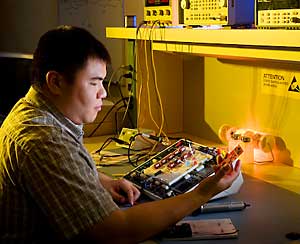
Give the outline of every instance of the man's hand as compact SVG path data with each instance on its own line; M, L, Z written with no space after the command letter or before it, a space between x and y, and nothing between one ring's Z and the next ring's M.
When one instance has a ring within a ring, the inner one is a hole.
M120 203L122 203L129 202L132 206L139 197L140 195L140 191L130 182L125 179L121 179L115 180L105 175L100 173L100 181L104 187L112 196L114 200Z
M241 166L240 160L237 160L233 169L231 164L225 164L218 168L214 175L206 178L206 179L202 181L196 189L199 193L203 194L204 193L209 194L213 196L226 189L231 186L231 185L238 176L240 174L240 170Z

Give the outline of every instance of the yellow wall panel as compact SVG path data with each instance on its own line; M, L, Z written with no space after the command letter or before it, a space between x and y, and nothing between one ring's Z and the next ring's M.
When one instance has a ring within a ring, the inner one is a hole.
M291 77L299 71L299 64L270 63L220 60L213 58L205 58L205 119L217 135L220 126L227 124L242 128L248 128L263 132L269 133L281 137L290 151L292 160L295 167L300 167L300 152L298 148L300 133L300 116L298 116L300 105L300 99L288 95L291 91L285 90L282 95L275 94L266 94L263 88L263 82L262 77L268 70L270 74L278 72L286 76L289 84L291 81L288 76L289 73Z

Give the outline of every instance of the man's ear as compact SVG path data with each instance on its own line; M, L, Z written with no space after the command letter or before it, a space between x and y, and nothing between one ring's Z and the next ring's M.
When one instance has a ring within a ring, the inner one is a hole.
M61 75L56 71L48 71L46 75L46 82L47 86L51 93L55 94L53 95L57 95L61 94L61 87L63 79L62 75Z

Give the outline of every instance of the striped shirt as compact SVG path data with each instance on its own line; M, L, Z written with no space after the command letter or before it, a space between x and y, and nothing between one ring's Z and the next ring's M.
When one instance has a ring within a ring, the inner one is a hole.
M103 187L99 181L99 177L94 162L82 143L83 132L81 127L77 126L67 119L35 88L31 87L25 98L21 99L14 107L2 125L0 132L0 243L44 243L50 240L53 236L65 239L70 239L92 226L118 208L107 191Z

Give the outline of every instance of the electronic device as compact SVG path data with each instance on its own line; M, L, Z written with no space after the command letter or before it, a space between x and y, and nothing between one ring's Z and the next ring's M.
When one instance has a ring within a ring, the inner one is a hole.
M127 128L123 127L119 135L118 139L126 143L119 143L117 140L116 144L119 148L120 147L128 148L131 142L131 149L134 150L141 150L145 149L150 148L154 145L155 141L157 141L161 142L162 138L154 136L154 131L149 129L135 129ZM134 138L132 142L130 141Z
M154 22L159 21L161 25L162 24L173 25L178 25L183 22L182 17L183 13L179 5L179 0L145 0L144 15L144 21L149 24L154 24Z
M152 199L163 199L190 191L196 187L202 180L211 175L214 174L214 166L216 166L217 159L220 155L220 149L213 147L209 147L190 141L191 140L180 139L148 160L125 175L124 178L131 182ZM241 173L231 186L231 187L215 196L213 199L222 197L236 193L239 189L243 182ZM243 152L241 146L237 145L219 164L234 162Z
M231 26L250 25L254 24L254 15L255 9L253 0L181 0L180 6L183 10L183 14L184 24L193 26L221 25L225 26L227 25Z
M295 29L299 29L300 25L300 0L256 0L256 28L274 28Z

